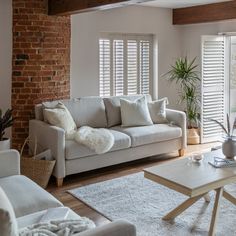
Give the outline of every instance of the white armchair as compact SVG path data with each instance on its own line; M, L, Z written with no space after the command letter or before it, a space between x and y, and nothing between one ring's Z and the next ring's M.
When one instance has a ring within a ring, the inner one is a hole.
M20 157L19 153L15 150L8 150L6 151L0 151L0 186L6 194L15 212L18 229L26 227L30 225L38 223L38 221L45 213L47 208L59 207L64 205L56 199L50 194L40 187L35 183L26 177L20 174ZM79 236L136 236L136 231L135 226L130 223L123 220L118 220L108 224L77 234ZM71 210L70 209L69 217L76 220L81 217Z

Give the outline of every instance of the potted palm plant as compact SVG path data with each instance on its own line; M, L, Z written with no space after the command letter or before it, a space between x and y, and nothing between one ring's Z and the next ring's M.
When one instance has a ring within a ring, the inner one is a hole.
M12 111L13 110L9 109L3 114L1 108L0 110L0 150L5 150L10 149L10 139L4 137L5 133L5 130L13 125Z
M183 58L178 58L175 63L175 64L171 66L171 70L166 73L165 76L170 82L174 82L180 86L180 103L185 104L185 109L187 120L187 140L188 144L196 144L200 143L200 139L199 132L198 128L200 120L200 115L199 111L200 103L200 98L198 90L198 84L200 80L199 74L196 70L197 66L195 63L196 58L195 58L189 62L186 56Z

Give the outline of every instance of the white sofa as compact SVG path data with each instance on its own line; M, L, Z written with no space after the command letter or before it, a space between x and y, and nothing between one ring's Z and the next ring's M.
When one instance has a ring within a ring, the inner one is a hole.
M168 120L174 122L174 126L167 124L155 124L150 126L132 127L125 128L121 127L120 97L130 100L135 100L143 95L130 96L110 97L105 98L97 97L84 97L76 99L65 100L61 101L67 107L76 123L77 127L85 125L97 128L109 128L115 138L115 142L111 150L107 153L99 155L85 146L70 140L65 140L65 132L63 129L50 125L44 121L42 104L36 105L35 110L35 120L30 120L29 127L29 135L31 140L37 139L38 146L44 149L51 149L53 156L57 162L53 173L57 180L58 187L62 185L65 176L108 166L135 160L159 154L166 153L177 150L179 151L179 155L183 155L183 151L186 147L186 117L184 112L167 109L166 111ZM58 101L44 103L45 107L55 107ZM147 100L151 102L151 96L146 95ZM31 143L32 149L34 145L33 140Z
M30 225L38 223L40 219L44 214L48 208L59 207L64 205L60 202L50 194L36 184L25 176L20 175L20 160L19 153L13 149L8 151L0 151L0 186L6 194L14 210L17 222L18 228L23 228ZM136 236L135 227L131 224L122 220L118 220L109 224L79 233L78 236ZM71 210L70 210L69 214L68 219L77 219L81 217ZM0 230L1 228L1 222L0 220ZM0 235L3 235L2 232L0 232Z

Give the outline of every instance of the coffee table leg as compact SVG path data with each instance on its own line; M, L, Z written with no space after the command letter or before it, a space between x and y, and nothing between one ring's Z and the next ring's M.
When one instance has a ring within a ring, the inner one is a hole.
M236 198L230 194L226 191L224 189L223 193L223 197L227 199L229 201L235 205L236 205Z
M215 231L218 218L220 203L223 193L223 188L218 188L220 189L216 189L216 194L214 206L212 216L210 228L209 232L209 236L213 236L215 235Z
M171 220L175 218L183 212L197 201L205 195L206 194L201 194L201 195L194 197L190 198L185 201L180 205L170 212L165 216L161 219L168 221Z

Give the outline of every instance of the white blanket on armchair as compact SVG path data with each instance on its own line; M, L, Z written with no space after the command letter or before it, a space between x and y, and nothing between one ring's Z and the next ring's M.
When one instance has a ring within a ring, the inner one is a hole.
M112 147L114 143L114 137L112 133L107 129L103 128L93 128L88 126L84 126L77 129L79 130L72 132L74 133L69 136L69 139L73 139L74 140L78 143L82 144L93 150L98 154L100 154L108 152Z
M51 221L47 223L40 223L32 225L28 227L24 228L19 231L19 236L75 236L79 233L89 229L95 228L96 227L93 221L85 217L81 217L80 219L76 220L63 220Z

